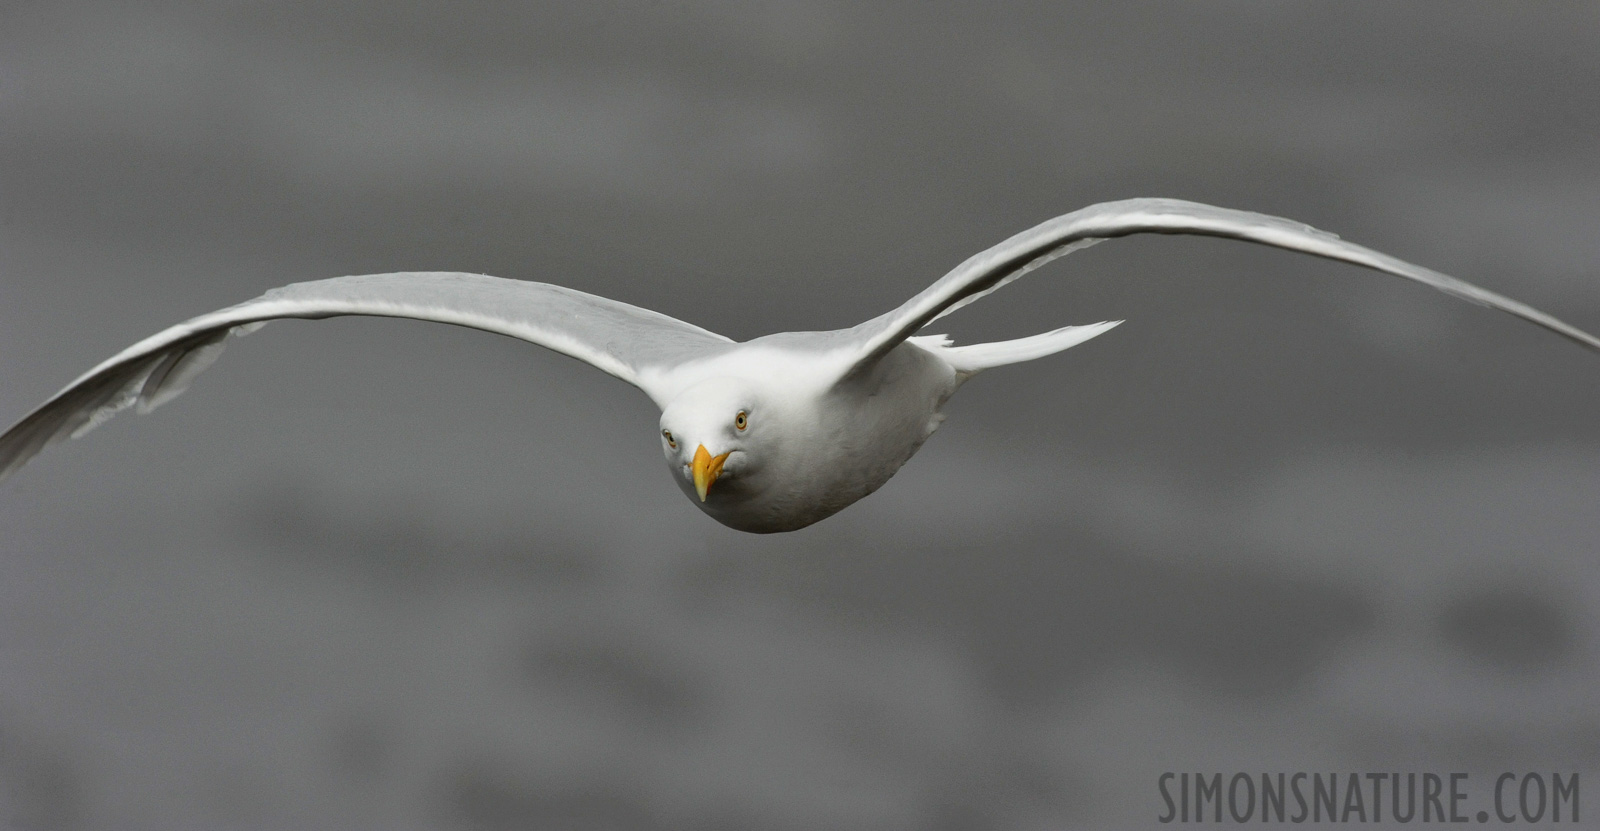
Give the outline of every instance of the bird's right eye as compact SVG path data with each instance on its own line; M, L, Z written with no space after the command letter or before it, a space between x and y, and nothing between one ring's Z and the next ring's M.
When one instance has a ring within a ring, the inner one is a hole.
M677 449L677 444L673 436L669 430L663 430L662 434L671 449Z

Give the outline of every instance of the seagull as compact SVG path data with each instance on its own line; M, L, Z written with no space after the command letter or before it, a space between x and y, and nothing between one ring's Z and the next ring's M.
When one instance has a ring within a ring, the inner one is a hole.
M1179 200L1146 198L1096 204L1042 223L972 257L899 307L846 330L775 333L741 343L657 312L555 285L466 273L416 272L350 276L291 284L249 301L188 320L145 339L91 369L0 436L0 479L5 479L49 444L82 435L126 407L146 413L180 394L217 357L229 335L245 335L274 320L364 315L436 321L516 337L585 362L642 390L660 408L659 442L675 482L702 511L731 528L754 533L793 531L828 517L882 487L941 425L943 405L964 382L983 370L1045 357L1103 334L1123 321L1071 326L1011 341L957 346L944 336L915 334L928 324L1069 253L1107 239L1145 233L1205 235L1252 242L1354 264L1421 283L1464 300L1514 315L1600 352L1600 339L1538 310L1458 279L1382 254L1292 220Z

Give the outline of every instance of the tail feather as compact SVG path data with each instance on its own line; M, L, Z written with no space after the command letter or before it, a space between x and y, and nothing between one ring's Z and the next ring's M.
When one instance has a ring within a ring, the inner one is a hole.
M951 346L947 340L937 345L936 353L944 359L958 372L969 375L994 367L1037 359L1077 345L1106 332L1123 322L1119 320L1080 326L1066 327L1037 335L1013 340L964 346Z

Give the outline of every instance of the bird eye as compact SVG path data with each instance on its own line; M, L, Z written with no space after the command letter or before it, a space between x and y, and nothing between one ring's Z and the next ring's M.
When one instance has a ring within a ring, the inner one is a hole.
M743 431L748 427L748 416L746 412L742 410L738 412L734 421L735 425L738 430Z
M677 448L677 444L673 436L669 430L663 430L662 435L666 440L670 448L675 449Z

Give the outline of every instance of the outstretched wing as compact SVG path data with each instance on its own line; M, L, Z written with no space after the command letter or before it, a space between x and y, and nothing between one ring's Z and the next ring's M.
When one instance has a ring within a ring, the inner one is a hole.
M1422 283L1467 301L1515 315L1593 349L1600 350L1600 339L1534 308L1460 280L1342 240L1336 236L1287 219L1178 200L1147 198L1098 204L1052 219L971 257L897 309L849 330L860 350L845 377L870 365L933 319L982 297L1055 258L1104 239L1144 233L1208 235L1254 242L1355 264Z
M86 373L0 436L0 480L6 477L51 443L85 433L119 411L135 404L145 413L183 392L193 377L215 360L229 334L244 334L276 318L317 319L348 315L386 316L448 323L520 338L586 362L643 390L661 405L664 392L657 380L661 373L687 360L708 356L731 344L729 339L659 313L554 285L463 273L421 272L353 276L293 284L267 292L259 298L195 318L141 341Z

